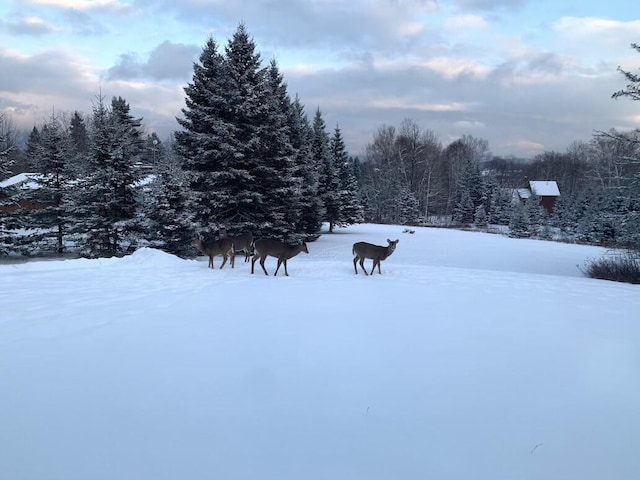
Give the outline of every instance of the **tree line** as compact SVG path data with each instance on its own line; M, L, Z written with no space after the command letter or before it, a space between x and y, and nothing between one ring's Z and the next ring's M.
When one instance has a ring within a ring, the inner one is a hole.
M507 225L512 237L555 237L640 250L640 133L611 131L595 133L589 142L575 142L564 152L545 152L529 161L492 156L487 140L466 135L444 146L436 133L407 118L398 126L381 126L373 135L362 160L348 155L339 126L329 134L319 107L310 119L298 97L291 97L275 60L265 66L243 24L222 49L212 37L207 40L193 69L192 81L185 86L185 106L176 120L180 128L166 141L143 131L141 119L132 117L127 100L114 96L109 103L98 94L90 115L53 113L43 125L32 129L23 152L17 147L9 120L0 117L0 179L8 177L12 162L21 161L23 170L38 172L38 188L0 199L0 249L31 252L73 250L92 257L125 253L143 242L180 255L192 255L194 234L214 235L222 226L232 234L246 231L287 241L314 240L325 222L332 228L364 221L404 224L446 224L485 228L489 225ZM524 204L513 200L513 191L526 180L556 180L562 193L551 216L534 199ZM638 77L621 70L630 84L615 95L636 98ZM21 195L43 208L18 210Z

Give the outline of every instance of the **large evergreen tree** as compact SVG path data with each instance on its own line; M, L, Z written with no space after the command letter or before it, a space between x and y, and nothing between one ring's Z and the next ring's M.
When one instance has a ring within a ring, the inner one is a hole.
M175 133L175 151L180 157L187 176L189 187L186 207L191 218L194 231L205 233L217 229L216 223L232 215L229 203L233 181L238 174L237 170L232 171L233 159L242 155L235 136L236 128L233 122L233 112L229 103L227 66L214 39L209 38L202 50L198 62L194 64L193 80L184 89L186 107L182 109L183 118L176 118L182 129Z
M299 224L300 213L299 182L295 166L295 150L291 140L291 129L289 124L291 104L284 82L275 62L272 61L266 75L266 84L267 88L265 116L259 124L258 134L261 140L257 165L255 171L255 190L260 194L259 211L260 226L256 229L259 235L279 238L291 242L292 226Z
M334 133L330 140L331 152L334 163L337 167L338 173L338 201L340 210L340 214L337 225L344 226L363 222L363 209L359 199L359 191L354 169L353 161L349 158L340 128L336 126Z
M78 210L75 214L79 221L75 229L84 234L85 242L83 253L89 256L109 256L123 253L135 247L139 238L138 209L136 185L141 178L141 172L137 165L140 159L142 142L141 120L131 116L129 104L120 97L112 99L111 108L105 105L103 96L99 96L93 110L87 166L78 184Z
M312 143L313 131L304 110L299 98L296 96L291 105L289 113L290 139L294 150L294 160L295 176L299 181L297 195L299 210L299 216L295 231L301 235L301 239L308 241L316 239L321 229L324 212L323 205L319 195L319 171L313 156L313 147Z
M324 208L324 221L329 224L329 233L333 232L333 226L340 220L339 186L338 170L333 157L331 150L330 138L326 130L326 126L320 110L318 107L315 114L312 126L313 131L312 142L312 158L318 167L319 175L319 190L318 192Z
M181 159L170 149L166 149L163 144L156 139L158 143L153 144L156 151L152 153L155 157L153 172L154 178L150 186L150 193L145 209L149 223L149 240L155 245L170 253L185 257L189 257L194 254L193 239L190 216L186 207L188 187L187 175L181 164Z
M71 187L74 177L69 168L70 160L70 145L68 132L64 128L57 116L53 113L45 125L44 124L38 137L39 144L35 147L35 164L40 175L34 178L37 184L37 189L29 192L32 201L36 201L45 207L25 213L28 217L31 225L35 230L33 242L46 249L53 248L57 253L61 253L65 247L64 243L68 230L68 226L72 220L70 214L72 210ZM48 240L54 238L52 246Z

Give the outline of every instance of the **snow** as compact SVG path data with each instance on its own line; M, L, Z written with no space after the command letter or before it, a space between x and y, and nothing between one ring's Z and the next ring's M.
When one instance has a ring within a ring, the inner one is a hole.
M555 181L531 181L529 182L532 192L537 196L560 196L559 189Z
M30 190L39 188L38 180L43 176L36 173L20 173L2 181L0 181L0 188L6 188L14 186L18 186L21 188Z
M341 229L309 244L309 252L289 260L289 277L252 274L240 255L234 268L208 270L206 257L186 261L146 247L123 259L44 261L0 265L0 477L11 480L216 479L520 479L632 480L640 473L640 287L585 278L578 267L606 252L598 248L443 229L416 228L413 235L402 233L403 227L364 224ZM399 237L398 249L382 263L382 275L354 275L350 245L359 240L383 245ZM272 274L276 261L270 258L265 265Z

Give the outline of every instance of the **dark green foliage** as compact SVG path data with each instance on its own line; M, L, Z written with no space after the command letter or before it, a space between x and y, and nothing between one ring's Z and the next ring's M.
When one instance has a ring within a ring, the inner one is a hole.
M514 206L511 215L509 225L509 236L515 238L529 238L532 234L532 230L528 215L525 206L519 203Z
M101 96L93 110L90 147L87 159L87 168L78 182L76 203L78 207L74 214L79 221L75 226L75 232L82 235L84 239L83 254L91 257L119 255L134 250L141 232L139 222L136 184L143 176L138 166L142 150L141 120L131 117L129 105L120 97L112 99L111 109L105 105Z
M308 135L300 118L300 107L291 102L282 76L275 62L264 68L254 42L249 36L244 25L240 25L227 45L223 54L219 53L215 41L210 38L194 68L193 82L186 87L186 107L182 111L185 117L177 120L184 129L175 135L176 153L181 157L189 179L187 208L192 214L194 231L212 234L223 226L230 231L250 231L256 236L267 236L290 240L309 229L305 222L303 212L310 202L305 188L317 188L317 180L312 179L306 164L310 161L306 144Z
M291 144L294 150L294 176L298 182L296 197L298 201L299 215L296 231L300 237L292 241L302 240L309 241L316 239L319 234L322 224L324 212L323 206L319 193L319 171L316 164L313 160L312 147L313 130L304 111L304 108L297 95L289 109L289 128Z
M52 115L49 120L42 128L37 138L38 145L31 145L34 165L41 174L36 177L37 189L24 192L30 194L29 201L41 204L44 208L23 213L24 218L35 231L32 235L32 243L46 250L53 250L59 254L65 250L65 238L68 232L68 227L73 221L72 212L73 202L71 198L71 187L74 177L69 167L71 151L69 147L70 139L57 117Z

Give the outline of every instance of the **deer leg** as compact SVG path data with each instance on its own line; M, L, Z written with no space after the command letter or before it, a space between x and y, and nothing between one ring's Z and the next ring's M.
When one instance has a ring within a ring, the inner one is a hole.
M260 264L265 274L265 275L269 275L266 269L264 263L265 265L266 256L266 255L260 258Z
M286 276L288 276L287 265L287 260L285 259L283 263L284 263L285 275Z
M252 257L251 264L251 272L253 275L254 271L254 266L256 261L259 257L259 255L255 255Z
M377 264L379 268L379 260L374 259L373 262L371 273L372 276L373 274L376 266Z
M359 263L361 267L361 268L365 274L365 275L369 275L368 274L365 267L364 266L364 262L365 258L363 257L361 257Z
M277 267L275 271L274 276L277 276L278 271L283 261L282 259L278 259L277 262ZM286 265L285 263L285 267L286 269Z
M209 256L208 268L212 268L212 269L214 268L213 263L213 256Z
M231 260L231 267L234 268L235 264L235 253L233 249L232 249L230 254Z
M353 262L355 274L358 274L357 268L357 264L358 258L356 255L353 260Z
M222 269L227 261L227 255L225 254L223 254L223 259L222 263L220 267L220 269Z

